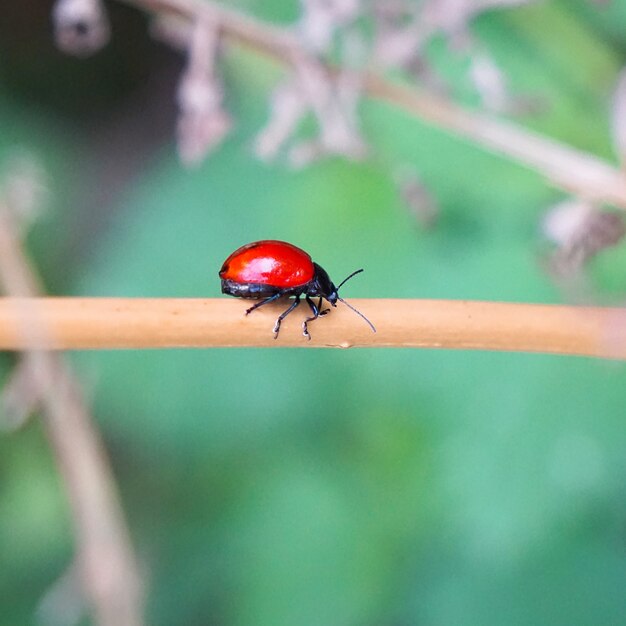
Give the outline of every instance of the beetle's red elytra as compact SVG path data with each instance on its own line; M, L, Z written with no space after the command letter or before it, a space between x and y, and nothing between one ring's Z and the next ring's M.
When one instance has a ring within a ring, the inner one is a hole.
M338 289L348 280L364 270L360 269L351 274L336 287L332 282L324 269L312 260L310 255L303 250L289 243L275 240L262 240L245 245L237 249L225 260L219 273L222 293L241 298L261 300L246 311L246 315L258 308L283 296L294 296L295 300L291 304L276 320L273 330L275 340L278 336L282 322L300 303L300 298L304 297L312 312L312 316L306 318L302 325L303 334L309 341L308 323L328 313L330 309L322 309L322 300L326 299L334 308L339 300L363 318L375 333L375 327L367 318L338 295ZM319 298L316 304L312 298Z

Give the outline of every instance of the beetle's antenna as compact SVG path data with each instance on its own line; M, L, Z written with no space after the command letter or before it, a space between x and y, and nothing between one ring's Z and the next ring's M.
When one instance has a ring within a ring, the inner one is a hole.
M364 271L363 269L358 269L360 270L357 270L352 273L339 284L336 288L337 290L350 279L356 275Z
M349 308L359 315L359 316L363 318L371 328L373 332L376 332L376 329L369 319L354 307L347 302L345 300L338 296L338 300L339 300ZM356 272L347 278L349 278L355 274L364 270L359 270Z
M371 328L373 332L376 332L376 329L369 319L354 307L337 295L337 299L364 319ZM343 284L356 275L364 271L362 268L353 272L340 283L336 288L337 292Z

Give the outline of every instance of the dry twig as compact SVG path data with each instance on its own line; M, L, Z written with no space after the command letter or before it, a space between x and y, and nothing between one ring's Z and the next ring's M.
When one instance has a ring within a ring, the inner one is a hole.
M25 339L20 333L19 311L26 307L35 307L49 332L46 342L38 347L63 350L84 349L193 347L394 347L472 349L555 353L626 359L626 335L618 333L626 313L618 308L580 307L550 305L426 300L356 300L352 301L377 327L377 333L372 333L369 327L350 310L340 305L328 315L311 325L312 341L306 341L301 334L300 324L305 315L304 306L286 319L277 340L273 339L272 327L276 316L285 308L283 303L268 305L248 316L243 314L249 303L234 299L133 299L111 298L46 298L26 301L0 298L0 350L19 350L25 347Z
M15 324L13 328L19 338L24 356L19 366L18 383L29 393L24 402L32 406L36 402L42 406L44 423L70 502L77 541L77 559L83 591L99 626L142 626L143 597L137 565L111 471L100 438L71 371L60 355L42 351L41 347L49 340L47 321L31 300L4 298L4 302L12 302L11 311ZM0 204L0 280L5 292L14 296L34 296L41 292L38 280L22 249L7 206Z
M626 176L616 167L600 158L508 122L464 108L437 94L392 81L379 73L371 72L364 78L363 90L372 97L400 108L428 123L432 124L540 173L551 183L579 197L601 204L609 203L626 210ZM204 16L219 22L223 34L283 63L293 64L308 54L294 32L285 28L279 28L248 16L209 0L120 0L126 3L149 11L182 16L194 22Z

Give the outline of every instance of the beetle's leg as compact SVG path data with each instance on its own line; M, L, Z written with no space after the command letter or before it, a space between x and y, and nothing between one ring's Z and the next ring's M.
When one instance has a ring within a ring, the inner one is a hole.
M256 309L279 298L283 294L279 292L258 302L251 307L246 310L245 315L249 314Z
M317 306L319 310L319 316L323 316L330 312L330 308L324 309L322 311L322 303L323 299L324 298L320 297Z
M303 334L308 340L312 339L308 331L308 323L316 319L321 315L325 314L328 311L321 312L319 310L321 302L321 297L319 302L317 306L307 294L306 300L313 313L311 317L306 318L302 324Z
M279 332L281 324L285 317L297 307L300 303L300 297L301 296L297 295L294 301L287 310L282 313L276 320L273 330L274 334L274 339L277 339Z

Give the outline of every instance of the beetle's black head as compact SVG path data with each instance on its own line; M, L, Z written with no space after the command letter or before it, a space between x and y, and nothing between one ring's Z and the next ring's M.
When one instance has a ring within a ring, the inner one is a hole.
M331 281L326 271L317 264L313 263L315 269L314 276L309 286L307 295L312 297L321 296L327 300L333 307L337 307L337 301L341 301L366 321L373 331L376 332L376 330L372 323L359 311L340 297L339 298L338 291L344 283L355 275L363 271L362 269L357 270L351 274L340 283L338 287Z
M313 263L315 270L314 275L309 294L311 296L321 296L327 300L332 306L336 306L338 295L338 289L332 282L327 272L315 262Z

